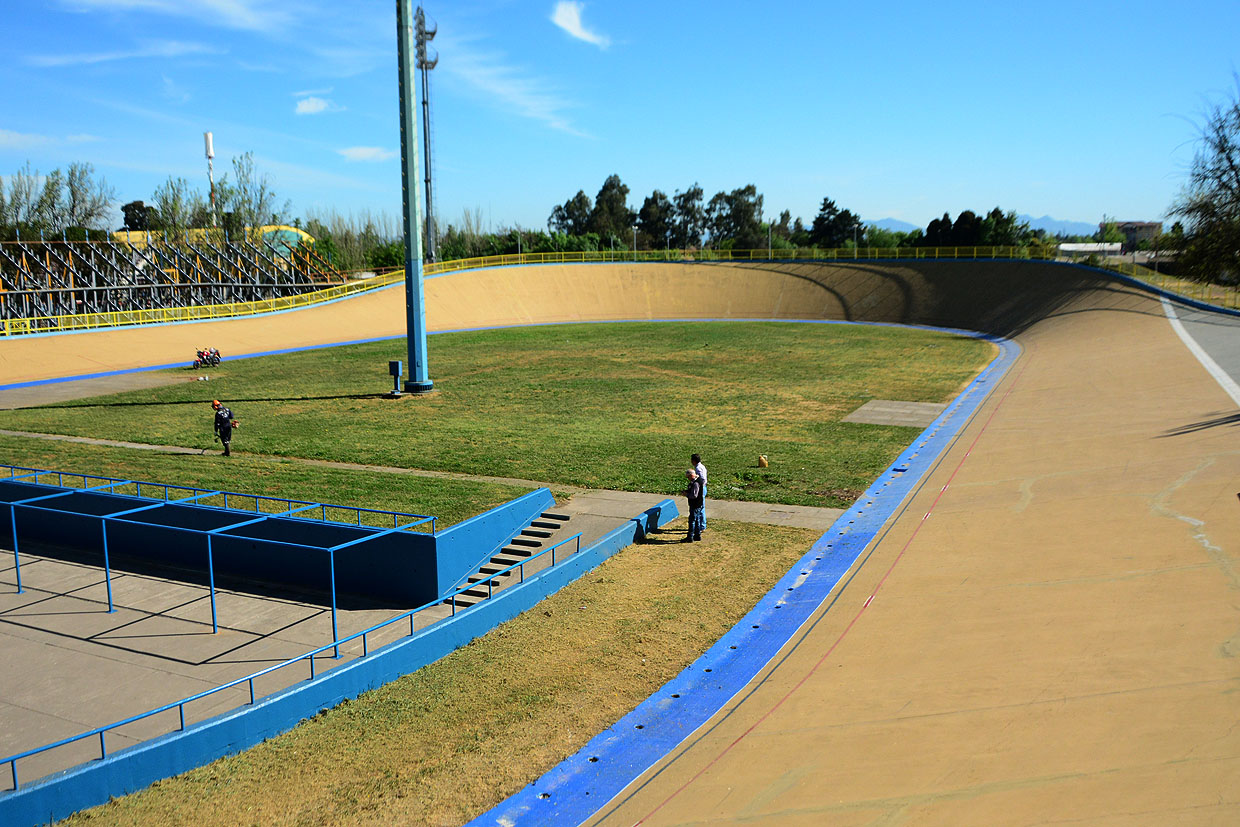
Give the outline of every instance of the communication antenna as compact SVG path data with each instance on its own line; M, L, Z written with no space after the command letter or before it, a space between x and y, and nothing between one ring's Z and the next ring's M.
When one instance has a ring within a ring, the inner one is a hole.
M212 132L208 131L204 133L205 154L208 164L208 172L212 221L212 227L216 228L216 202L213 175L213 160L214 156Z
M421 102L423 110L424 175L426 207L426 251L427 259L432 262L437 261L437 244L433 205L432 170L429 101L429 83L428 72L437 66L439 57L437 53L428 58L427 43L433 39L437 33L437 24L428 30L423 9L420 5L415 12L415 30L416 62L421 74Z

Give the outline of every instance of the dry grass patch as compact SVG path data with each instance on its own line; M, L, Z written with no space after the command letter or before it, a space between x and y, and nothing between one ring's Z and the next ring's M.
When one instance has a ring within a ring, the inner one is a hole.
M705 542L682 546L683 520L643 545L631 547L526 613L431 666L340 706L254 748L73 817L65 823L230 825L247 824L461 824L527 785L604 730L684 668L735 623L807 549L819 532L712 520Z

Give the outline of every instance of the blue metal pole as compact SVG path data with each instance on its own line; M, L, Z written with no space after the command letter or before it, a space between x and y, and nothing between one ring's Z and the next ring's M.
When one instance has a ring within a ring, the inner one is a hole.
M406 310L409 377L404 384L404 392L423 393L433 390L426 358L426 334L421 233L422 225L420 214L421 185L419 171L416 108L414 77L414 21L412 0L397 0L399 90L401 115L402 190L404 217Z
M331 585L331 601L333 641L339 641L337 621L336 577L335 579L334 550L329 550ZM334 658L339 659L340 656L338 644L334 650Z
M213 634L218 633L218 628L213 563L212 534L207 534L207 549L209 582L210 598Z
M20 569L20 564L18 546L18 539L16 527L16 516L15 505L10 505L11 515L11 522L13 546L13 550L15 561L15 568L17 584L17 594L23 593Z
M109 555L106 526L106 518L102 518L101 522L105 575L108 603L108 613L115 613L110 577L110 572Z

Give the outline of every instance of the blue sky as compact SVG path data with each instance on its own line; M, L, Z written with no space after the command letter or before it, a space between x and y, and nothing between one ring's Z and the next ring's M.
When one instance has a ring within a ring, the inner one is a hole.
M459 223L463 210L479 211L485 225L543 227L551 208L583 188L592 198L607 175L620 174L635 208L656 187L669 194L700 182L707 195L755 183L770 217L785 208L809 222L825 196L871 220L893 217L921 225L945 211L1004 209L1071 220L1161 219L1179 190L1193 155L1196 126L1207 106L1237 92L1233 75L1240 66L1240 3L1230 0L1011 3L894 0L886 3L590 2L458 0L425 6L439 30L432 93L437 208L444 222ZM5 60L0 63L0 176L29 163L42 172L76 161L90 161L124 200L145 199L169 176L182 176L207 189L201 132L214 132L217 178L233 156L249 151L297 216L310 210L399 214L400 183L394 2L313 0L49 0L3 4Z

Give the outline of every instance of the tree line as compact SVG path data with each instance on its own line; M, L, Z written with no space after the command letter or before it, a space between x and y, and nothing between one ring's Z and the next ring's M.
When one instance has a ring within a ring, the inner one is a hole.
M998 207L982 214L967 209L953 218L948 212L913 231L901 232L866 224L858 214L825 197L809 224L783 209L776 218L765 217L763 196L753 184L716 193L708 199L699 183L669 194L656 188L636 209L629 205L630 188L615 174L608 176L592 199L583 189L551 209L546 230L510 227L494 232L483 229L480 211L465 211L461 221L436 232L443 260L522 253L647 250L841 248L1017 246L1049 254L1058 242L1087 239L1064 236L1052 237ZM292 223L316 237L316 246L342 270L403 266L404 252L401 229L383 215L342 216L334 212L290 218L290 203L279 204L269 178L255 169L251 152L232 159L232 172L217 183L214 213L207 195L183 178L170 177L146 200L123 204L123 229L175 233L190 228L218 226L231 233L266 224ZM1178 252L1183 273L1205 281L1240 282L1240 79L1237 75L1235 96L1210 110L1201 127L1200 144L1183 192L1170 211L1181 219L1152 246ZM86 163L75 163L42 176L28 164L0 184L0 241L46 235L77 239L104 228L116 199L115 191ZM1123 238L1114 224L1105 222L1089 241L1117 241Z

